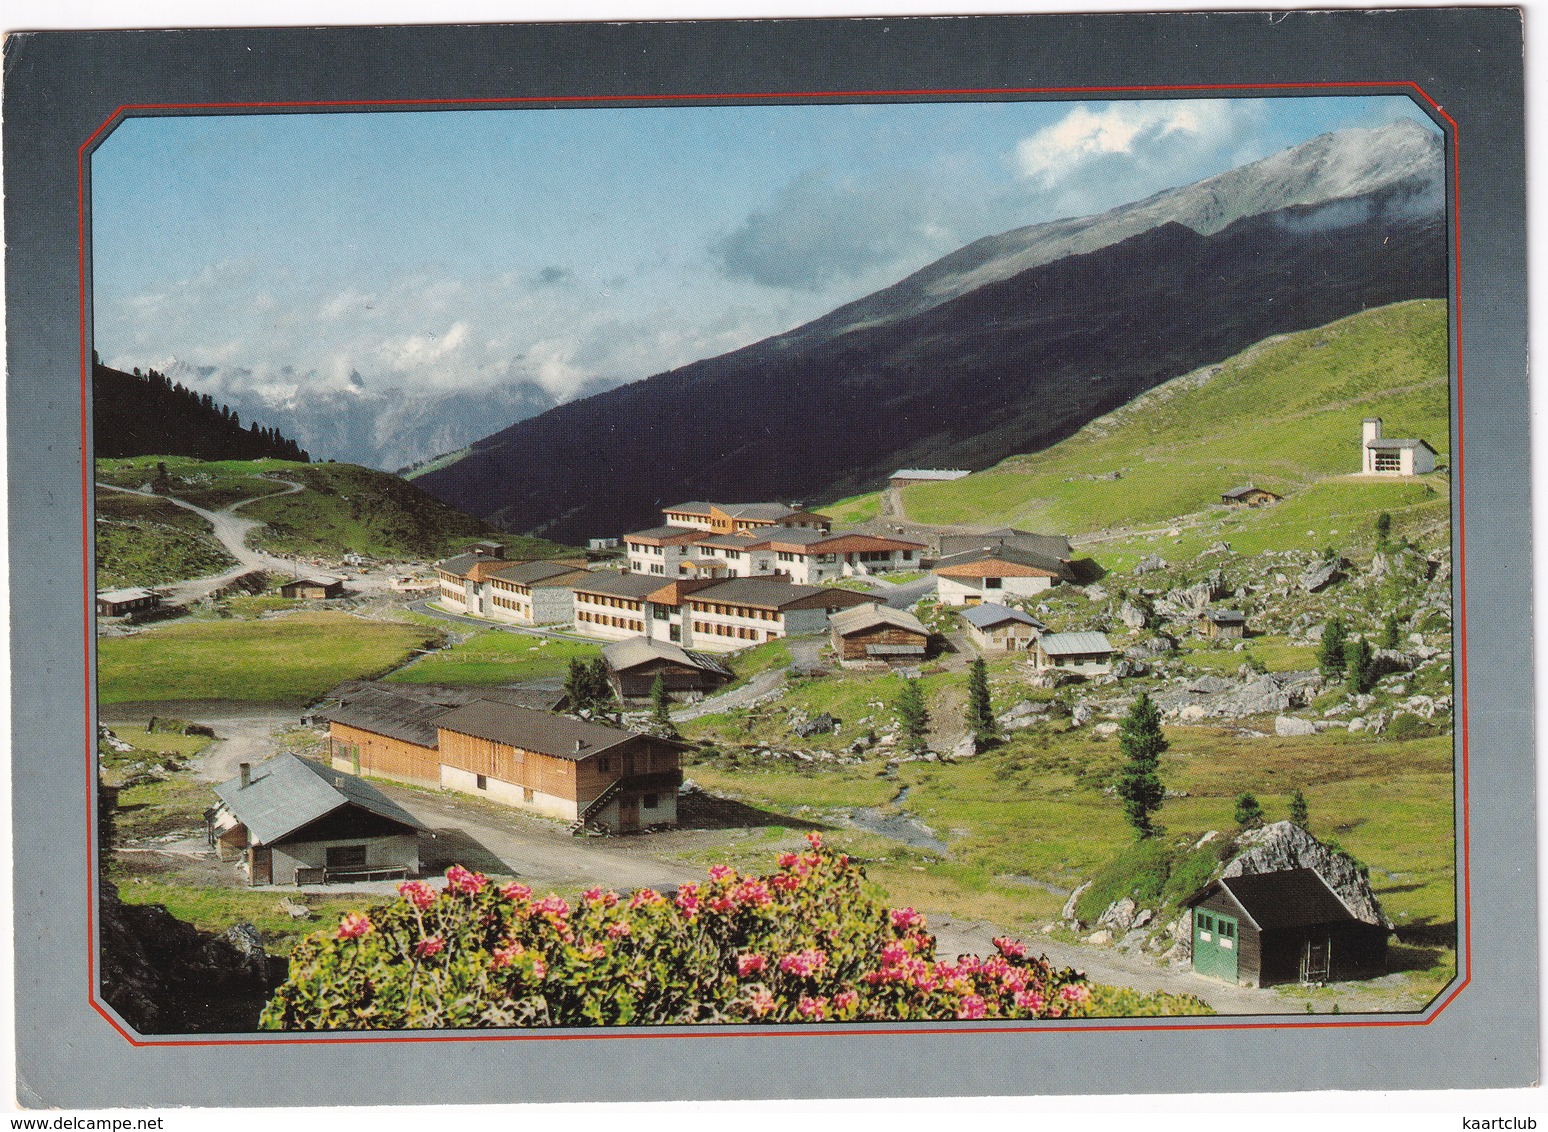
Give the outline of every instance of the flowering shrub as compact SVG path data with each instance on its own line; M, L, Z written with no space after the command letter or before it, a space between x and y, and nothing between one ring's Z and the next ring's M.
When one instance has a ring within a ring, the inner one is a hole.
M645 888L625 900L611 892L589 889L576 907L555 895L535 900L531 888L515 883L496 888L482 875L454 866L440 891L422 881L406 881L393 905L346 914L337 929L308 936L292 953L289 979L271 999L260 1022L267 1029L430 1028L708 1023L1079 1018L1092 1014L1093 994L1078 971L1056 969L1014 940L998 939L993 957L939 961L921 913L884 907L862 892L863 870L812 835L810 852L781 855L777 873L755 878L718 864L705 883L682 886L672 899ZM1136 1012L1198 1013L1207 1010L1198 1000L1172 996L1134 996Z

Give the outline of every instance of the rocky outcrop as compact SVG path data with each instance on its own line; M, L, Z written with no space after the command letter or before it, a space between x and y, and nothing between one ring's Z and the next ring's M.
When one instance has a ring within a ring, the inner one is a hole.
M1237 843L1244 851L1227 864L1221 875L1225 877L1249 875L1308 867L1318 873L1357 919L1391 930L1394 926L1381 909L1364 872L1350 857L1326 847L1305 830L1288 821L1282 821L1244 833Z
M1309 594L1318 593L1327 588L1342 577L1341 564L1339 559L1311 564L1297 580L1300 588Z
M266 956L256 929L249 924L237 924L224 935L213 935L175 918L163 906L123 904L114 885L103 881L101 905L101 983L104 1000L141 1034L255 1031L262 1006L286 975L286 961Z
M1316 734L1318 729L1314 721L1291 716L1278 716L1275 720L1275 734L1282 737L1311 735Z

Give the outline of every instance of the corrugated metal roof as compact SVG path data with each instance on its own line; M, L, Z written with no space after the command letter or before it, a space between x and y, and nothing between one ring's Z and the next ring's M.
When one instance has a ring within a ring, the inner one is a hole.
M965 608L958 613L961 617L977 628L986 629L1010 621L1027 624L1041 631L1045 628L1044 624L1023 611L995 603L986 603L981 605Z
M1061 655L1111 653L1113 649L1105 634L1098 632L1072 632L1066 633L1047 634L1041 637L1038 643L1040 648L1049 655Z
M1202 615L1213 622L1220 623L1236 623L1245 621L1245 614L1235 610L1226 610L1206 609Z
M701 653L691 652L674 643L638 636L609 644L602 649L603 657L614 671L622 671L655 660L663 659L727 676L734 676L733 672L721 662Z
M151 589L138 587L133 587L97 593L97 600L106 601L114 603L137 600L157 596Z
M412 829L424 829L420 822L368 783L355 776L335 771L291 754L281 754L253 768L249 785L243 788L240 776L216 785L215 792L228 809L248 830L257 842L270 845L310 823L346 805L353 805Z
M447 713L436 722L442 728L539 753L572 760L580 760L636 738L636 733L545 712L487 701L477 701Z
M888 625L927 636L930 630L909 612L881 605L867 604L838 612L830 616L830 626L842 636L881 625Z
M1404 439L1384 438L1379 438L1367 442L1366 447L1373 449L1391 450L1414 448L1422 446L1436 452L1428 442L1421 439L1408 438Z

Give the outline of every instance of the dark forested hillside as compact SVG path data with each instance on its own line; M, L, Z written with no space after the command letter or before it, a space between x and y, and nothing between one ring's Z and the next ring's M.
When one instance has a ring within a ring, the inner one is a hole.
M294 441L255 421L244 427L233 411L153 370L143 375L115 370L94 360L92 399L95 457L116 458L149 455L185 456L203 460L242 460L269 457L306 462L310 457Z
M417 478L426 491L508 529L569 541L646 525L658 507L685 499L815 499L872 488L896 466L986 467L1011 454L1038 451L1165 380L1224 358L1271 335L1318 326L1373 306L1446 295L1445 240L1439 215L1415 213L1407 185L1341 202L1339 209L1293 208L1245 219L1207 236L1172 222L1105 248L1034 267L914 315L807 344L774 339L551 410L478 442L467 454Z

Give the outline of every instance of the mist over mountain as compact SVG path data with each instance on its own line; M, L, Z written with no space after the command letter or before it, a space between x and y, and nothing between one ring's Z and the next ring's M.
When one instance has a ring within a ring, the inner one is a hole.
M331 459L384 470L397 470L458 449L487 434L492 427L517 421L549 410L560 403L551 392L536 382L517 381L479 389L376 387L356 375L344 386L303 383L255 383L245 379L244 370L197 367L175 360L166 367L166 374L194 388L209 390L244 416L276 423L284 434L295 437L317 459Z

